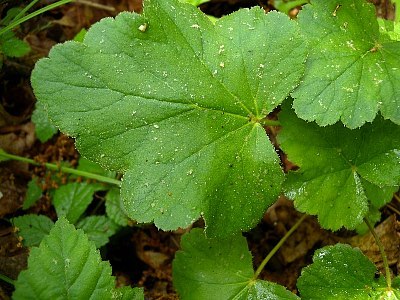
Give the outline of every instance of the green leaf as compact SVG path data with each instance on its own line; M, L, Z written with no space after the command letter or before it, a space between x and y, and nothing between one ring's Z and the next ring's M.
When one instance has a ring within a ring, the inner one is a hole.
M10 158L5 157L1 155L2 154L6 154L6 152L1 148L0 147L0 162L6 161L11 159Z
M75 36L73 40L79 42L83 42L85 36L87 32L88 31L84 28L82 28Z
M375 207L381 206L390 201L394 187L400 184L400 127L379 117L371 124L364 125L361 129L350 130L339 124L323 128L318 126L314 123L309 123L297 118L289 105L285 105L279 117L283 129L277 137L281 147L287 154L290 161L300 166L300 170L289 173L284 189L287 196L295 201L295 207L302 212L318 216L319 221L324 228L336 230L343 226L353 230L362 220L369 210L368 196ZM377 200L377 195L383 197Z
M180 2L185 3L186 3L196 6L196 7L204 3L209 2L209 0L179 0Z
M387 35L387 39L389 40L393 40L400 41L400 24L393 21L384 19L378 18L379 29L381 34L383 35Z
M0 53L2 53L6 56L11 57L21 57L25 55L30 52L31 48L30 48L29 44L28 44L22 40L18 39L12 31L8 31L0 36Z
M394 294L397 298L393 297L392 299L400 299L400 276L396 277L392 282L392 286Z
M53 203L58 217L65 216L72 223L76 223L80 217L84 212L93 199L93 194L97 191L103 190L105 188L100 184L89 184L84 182L82 183L75 182L64 185L57 189L54 194Z
M4 25L4 26L9 24L22 10L22 8L17 7L13 7L8 10L5 17L4 18L0 20L0 25Z
M53 228L54 224L52 220L46 216L42 215L38 215L28 214L20 217L12 218L11 221L14 227L18 228L18 235L23 238L23 244L27 247L38 246L44 237L49 234L50 230Z
M302 32L310 45L310 52L307 60L305 76L301 85L293 94L295 100L293 105L298 116L306 120L315 121L322 126L335 123L340 119L348 128L358 128L366 122L372 122L379 110L384 117L400 125L400 85L396 83L400 82L400 42L387 39L387 35L380 34L374 6L364 0L314 0L310 5L306 5L299 14L298 19Z
M400 291L395 288L390 289L386 286L386 282L383 276L375 279L375 274L377 270L376 266L358 249L353 249L349 245L337 244L338 245L325 247L316 251L311 265L303 269L302 273L298 280L297 286L300 293L301 299L375 299L400 299L399 297L393 297L393 294L399 295Z
M106 211L107 216L114 222L119 225L122 226L127 226L129 222L129 217L126 215L121 198L119 188L111 188L107 193L105 197L106 201L105 203Z
M273 2L273 6L278 10L285 13L285 14L289 14L291 10L299 6L301 6L309 2L307 1L309 0L274 0Z
M106 170L100 166L100 165L85 158L81 157L80 156L77 169L83 171L92 173L104 176L115 178L116 175L115 172L110 171Z
M29 181L25 197L24 202L22 208L25 210L29 208L36 203L36 201L40 199L42 195L42 190L38 183L36 179L33 179Z
M181 300L188 299L194 300L199 299L272 299L299 299L298 297L287 290L284 287L274 283L253 279L254 273L252 266L252 257L247 247L247 243L245 238L237 235L227 239L211 238L207 239L200 229L194 229L189 233L182 236L181 245L182 250L178 251L173 262L173 277L174 285L178 292Z
M132 288L127 286L123 286L114 290L113 297L112 299L121 300L142 300L144 299L144 295L143 288Z
M154 221L157 226L165 230L186 227L201 216L205 218L209 235L225 235L252 228L259 220L267 207L275 201L280 192L283 176L276 153L259 121L279 104L297 84L303 72L304 46L297 29L297 24L284 15L276 12L266 14L259 8L238 11L217 21L215 26L195 7L172 0L146 0L143 14L122 13L114 19L104 19L89 30L83 43L70 42L54 47L47 58L38 62L33 72L32 81L36 96L62 131L77 138L77 147L82 155L108 168L125 172L121 193L128 216L140 222Z
M110 299L115 296L119 299L124 299L121 294L126 294L126 287L122 292L114 288L115 284L115 280L111 275L111 267L108 262L101 261L100 255L93 242L89 242L82 230L75 230L74 226L69 224L65 218L60 218L56 223L49 235L45 237L38 248L33 248L28 259L28 269L21 272L16 282L13 298L17 300L22 299Z
M53 135L57 133L57 129L51 122L48 117L47 113L42 105L38 102L36 105L31 117L32 121L35 125L35 133L38 139L43 143L50 139Z
M96 247L99 248L108 243L111 236L117 231L119 226L105 216L90 216L82 219L76 225L77 228L83 229L88 238L95 243Z

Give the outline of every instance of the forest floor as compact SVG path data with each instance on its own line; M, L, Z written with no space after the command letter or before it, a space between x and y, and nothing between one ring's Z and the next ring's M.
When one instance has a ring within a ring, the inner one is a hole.
M75 149L73 139L58 134L44 144L35 137L35 128L31 120L31 115L35 105L35 100L30 84L30 74L35 63L39 59L46 56L50 48L57 43L72 39L83 28L89 29L90 25L104 17L114 16L123 10L141 12L141 0L90 0L93 5L74 3L59 7L22 24L16 32L18 36L28 42L32 50L28 55L17 59L5 58L0 73L0 148L10 153L27 157L43 162L59 163L67 160L75 166L79 155ZM100 250L104 259L110 261L118 285L128 285L144 287L146 299L178 299L172 284L171 265L175 253L179 248L180 237L186 231L163 232L151 225L132 226L123 229L111 238L110 242ZM26 267L29 250L22 245L8 219L30 213L46 215L55 221L56 215L49 195L44 187L43 196L30 210L21 210L27 188L27 183L34 177L50 177L49 172L42 168L15 161L0 162L0 254L0 273L16 280L20 271ZM314 250L323 246L339 242L345 242L360 248L381 269L382 264L378 249L370 235L359 236L355 233L343 230L335 233L321 229L315 217L307 217L298 229L289 239L269 263L261 275L261 279L266 279L286 286L290 291L296 291L296 282L302 268L310 263ZM293 208L292 202L282 198L268 210L258 226L246 234L253 257L254 266L258 266L266 255L295 223L301 214ZM387 252L391 269L396 276L400 272L400 226L399 221L400 202L394 199L391 203L382 209L382 220L377 229ZM242 7L260 5L267 11L274 8L265 0L221 0L201 5L201 9L209 14L219 17L230 13ZM386 1L373 1L380 16L389 18L393 17L393 7ZM4 17L7 10L18 5L26 5L30 1L0 1L0 17ZM0 280L0 299L10 299L13 287ZM294 167L283 159L286 170ZM274 138L275 132L269 132L270 138ZM42 6L50 1L40 1ZM200 221L193 226L203 226ZM100 201L101 195L93 200ZM101 206L98 211L105 210Z

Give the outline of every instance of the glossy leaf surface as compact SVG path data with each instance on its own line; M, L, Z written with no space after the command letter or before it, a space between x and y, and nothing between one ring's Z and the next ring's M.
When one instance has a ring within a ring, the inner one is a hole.
M252 265L252 257L250 252L248 251L246 239L241 236L233 236L226 240L214 238L208 240L200 229L193 229L191 232L182 237L181 244L182 250L177 252L173 265L173 275L174 285L178 292L182 300L189 299L193 300L198 299L261 299L298 299L298 297L287 290L283 286L270 282L254 279L254 273Z
M330 246L317 250L313 259L314 263L302 270L302 274L298 280L297 286L300 293L301 299L381 299L400 299L400 291L396 284L390 289L386 286L386 282L383 276L376 278L377 267L359 250L351 248L349 245L337 244L334 246Z
M289 173L285 186L285 192L288 197L294 200L296 208L301 211L318 216L319 221L323 227L336 230L343 226L353 230L362 220L369 210L369 200L375 209L380 207L391 200L393 193L400 182L400 127L379 117L372 124L368 124L359 129L351 130L346 128L341 124L337 124L323 128L318 126L314 123L308 123L296 117L289 104L286 104L279 116L283 128L278 137L281 147L288 156L289 160L298 165L301 169Z
M115 281L111 274L111 266L106 262L101 261L100 254L93 243L89 242L82 230L75 230L74 226L69 224L65 218L61 218L56 223L49 235L44 238L39 247L32 249L28 261L28 269L21 272L15 285L14 299L110 299L115 295L117 299L123 299L123 293L114 289Z
M388 39L388 35L380 33L374 6L364 0L313 0L310 5L306 5L299 14L298 19L303 34L310 45L310 51L306 65L306 71L302 83L292 96L295 98L294 107L298 116L306 120L315 121L321 125L333 124L340 120L349 128L356 128L373 120L379 111L386 118L400 125L400 87L398 83L400 79L400 42Z
M89 30L83 43L70 42L54 47L48 58L38 62L32 76L32 82L37 98L46 108L50 117L61 130L77 139L77 146L82 155L108 168L125 172L121 193L128 216L140 222L154 221L157 226L165 230L186 227L203 215L210 235L227 235L254 227L267 207L275 201L280 191L283 176L276 153L259 121L279 104L297 84L302 73L305 50L295 22L277 12L266 14L259 8L238 11L217 21L215 25L195 7L172 0L146 0L142 14L122 13L114 19L104 19Z

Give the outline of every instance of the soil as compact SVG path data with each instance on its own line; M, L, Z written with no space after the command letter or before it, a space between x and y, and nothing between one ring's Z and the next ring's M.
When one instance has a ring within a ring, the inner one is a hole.
M22 24L16 33L31 45L32 51L27 55L18 59L5 58L0 74L0 147L7 152L32 158L42 162L53 162L58 163L68 161L73 167L80 156L75 149L73 140L60 133L44 144L35 138L34 125L30 120L35 103L35 99L30 86L30 73L36 61L47 54L50 48L57 43L72 39L82 28L86 28L103 17L114 16L122 10L141 12L141 0L92 0L93 5L75 3L62 6ZM163 232L151 225L126 227L112 237L109 244L100 249L103 258L110 261L119 286L128 285L144 287L146 299L179 299L172 285L171 264L175 253L179 248L180 237L185 231ZM29 180L35 177L46 178L43 188L45 192L51 187L55 188L65 180L61 173L56 181L52 173L41 167L37 167L14 161L0 162L0 236L0 273L16 280L20 271L26 268L29 249L24 248L9 221L13 217L29 213L44 214L56 221L56 216L50 197L47 193L28 211L21 210ZM301 225L272 259L262 273L260 277L281 284L296 293L296 281L303 267L310 263L314 251L323 246L340 242L345 242L361 248L368 257L382 269L382 263L379 252L371 235L357 236L354 232L342 231L334 233L321 229L316 219L310 215ZM302 215L293 208L292 202L282 197L278 202L268 209L263 219L257 227L245 234L252 254L255 269L265 256ZM395 199L382 209L382 221L377 228L387 251L391 270L397 276L400 270L400 229L399 221L400 201ZM242 7L261 6L267 11L273 9L272 1L262 0L216 0L201 5L201 9L208 14L219 17L230 13ZM388 0L373 0L379 16L393 19L393 7ZM30 1L0 1L0 14L3 18L7 10L12 7L29 3ZM13 287L0 280L0 299L10 299ZM295 168L281 153L283 164L286 171ZM268 133L273 141L276 132L270 130ZM50 2L42 0L36 9ZM192 226L199 227L203 225L200 220ZM299 9L293 9L292 16L296 15Z

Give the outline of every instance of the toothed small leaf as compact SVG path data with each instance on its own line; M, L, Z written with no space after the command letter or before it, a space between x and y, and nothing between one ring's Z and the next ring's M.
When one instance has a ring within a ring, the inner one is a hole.
M297 283L301 298L305 300L310 299L346 299L350 300L357 299L400 299L400 291L396 285L389 289L383 276L376 278L377 267L359 250L351 248L349 245L337 244L338 245L325 247L316 251L311 265L303 269Z
M308 123L296 117L289 104L285 104L279 116L283 128L277 137L282 148L288 156L289 160L298 165L301 169L289 173L284 189L287 196L294 200L295 206L300 211L319 216L318 220L324 228L336 230L343 226L349 229L354 229L360 223L369 210L369 199L375 209L380 207L392 199L392 194L400 182L400 127L379 117L371 124L366 124L362 128L353 130L346 128L341 124L321 128L314 123Z
M364 0L314 0L308 5L304 6L298 16L299 23L302 33L310 45L305 74L302 83L297 90L293 93L295 110L298 116L306 120L314 121L323 126L335 123L340 120L349 128L358 128L366 122L371 122L379 112L387 119L400 124L400 58L400 42L388 39L388 34L380 33L374 6Z

